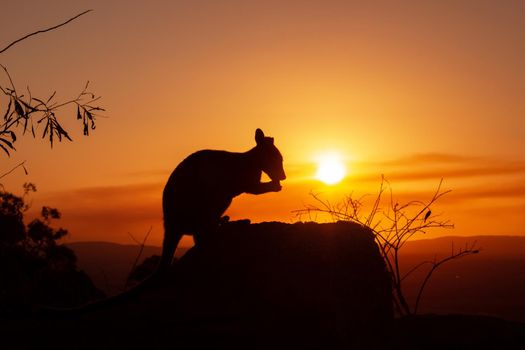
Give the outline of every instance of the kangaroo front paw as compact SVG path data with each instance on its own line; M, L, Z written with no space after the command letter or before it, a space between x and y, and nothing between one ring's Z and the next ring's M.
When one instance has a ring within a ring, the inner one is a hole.
M271 191L277 192L281 191L282 187L280 184L281 183L277 180L275 180L270 182L270 187Z

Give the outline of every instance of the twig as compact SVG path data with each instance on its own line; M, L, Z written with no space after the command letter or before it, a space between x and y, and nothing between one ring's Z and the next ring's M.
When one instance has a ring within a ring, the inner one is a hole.
M404 280L417 270L421 267L427 264L431 264L434 262L430 261L424 261L414 266L414 267L404 274L404 275L401 279L402 282Z
M21 167L23 168L26 175L28 174L28 172L24 165L26 161L25 160L15 166L7 172L1 175L0 174L0 179L1 179L8 175L14 171L18 168Z
M7 69L8 68L1 64L0 65L0 66L5 72L10 82L11 86L11 87L16 98L18 98L17 94L16 93L16 89L13 82L12 78ZM2 92L4 92L5 94L5 92L2 88Z
M135 260L131 270L128 276L130 276L135 270L137 266L144 249L145 245L146 242L152 230L152 227L150 227L144 238L142 242L139 242L134 236L129 233L128 234L136 243L140 245L140 249L138 254ZM129 278L126 282L126 286L128 284Z
M89 12L94 11L91 9L83 12L73 17L62 23L46 29L36 31L26 35L25 36L14 41L1 50L0 49L0 54L6 51L11 47L16 44L30 37L38 34L47 32L58 28L67 24L81 16Z
M451 255L439 261L434 261L430 263L432 263L432 267L427 274L424 279L420 287L415 303L414 310L414 314L417 314L421 297L423 293L425 287L435 270L445 263L449 261L457 259L462 257L479 253L479 249L475 249L475 242L471 246L463 250L461 249L456 253L451 253Z

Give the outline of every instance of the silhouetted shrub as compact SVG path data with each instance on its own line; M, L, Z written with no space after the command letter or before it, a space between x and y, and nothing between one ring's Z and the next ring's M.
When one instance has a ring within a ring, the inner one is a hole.
M30 192L36 190L34 186L29 184L24 186L24 195L20 197L5 191L0 192L0 313L13 312L33 304L41 304L62 307L78 305L103 296L84 272L78 270L76 263L76 257L73 251L57 242L68 234L63 228L55 229L50 226L52 221L60 218L59 210L48 207L42 207L41 217L25 225L23 219L24 213L28 208L23 198Z

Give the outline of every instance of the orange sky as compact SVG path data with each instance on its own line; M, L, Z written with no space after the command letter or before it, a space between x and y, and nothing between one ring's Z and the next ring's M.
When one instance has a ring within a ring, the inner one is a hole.
M99 119L97 131L90 137L83 137L71 110L62 116L75 142L59 144L52 150L42 141L24 138L17 141L17 152L10 158L2 157L1 169L7 170L26 159L29 176L19 172L1 181L15 193L26 180L36 183L40 191L32 197L34 209L44 204L58 207L63 213L62 225L71 231L70 240L105 240L132 243L127 232L141 238L152 225L151 243L159 245L162 237L160 199L163 184L172 169L189 153L205 148L245 151L253 146L253 133L258 126L273 137L284 155L288 178L281 193L238 197L228 212L237 219L296 221L291 211L303 207L313 190L335 199L351 192L358 194L375 193L383 173L390 180L395 194L406 200L428 198L443 176L445 188L454 190L439 206L456 225L456 229L435 234L523 234L525 201L525 98L525 42L524 1L384 1L304 1L19 1L2 4L0 46L37 29L48 27L88 8L96 10L57 31L34 37L0 55L0 63L6 65L19 88L30 84L33 94L43 96L55 91L61 100L77 94L88 79L94 91L102 96L108 119ZM331 188L313 180L315 154L332 149L345 155L350 174L343 184Z

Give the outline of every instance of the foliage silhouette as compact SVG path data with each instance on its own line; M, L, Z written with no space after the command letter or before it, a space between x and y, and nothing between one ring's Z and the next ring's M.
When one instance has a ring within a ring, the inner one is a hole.
M94 130L96 126L95 122L96 118L104 109L95 103L101 98L89 90L89 80L81 91L76 97L66 101L59 102L55 100L56 91L46 98L40 98L33 96L29 87L26 88L27 95L16 88L13 80L6 67L0 64L9 83L3 87L0 83L0 91L5 97L7 101L5 109L2 113L3 117L0 126L0 149L9 156L11 152L16 150L15 143L20 135L31 134L33 138L37 138L37 132L43 138L47 138L52 148L55 140L62 141L62 139L72 140L69 134L63 127L57 115L68 105L74 105L76 109L76 119L81 121L84 135L89 136L90 130ZM34 35L56 29L91 11L87 10L56 26L34 32L16 40L0 50L0 54L6 51L14 45ZM39 125L43 130L38 132Z
M56 208L42 207L40 218L35 219L26 225L23 220L28 207L25 198L31 192L36 191L36 186L27 183L24 187L24 194L20 196L1 190L0 195L0 262L0 313L16 312L33 304L43 304L62 307L77 305L104 296L94 285L86 274L78 269L76 263L76 256L72 250L57 242L67 235L67 231L61 228L57 229L50 226L53 220L60 219L60 213Z

